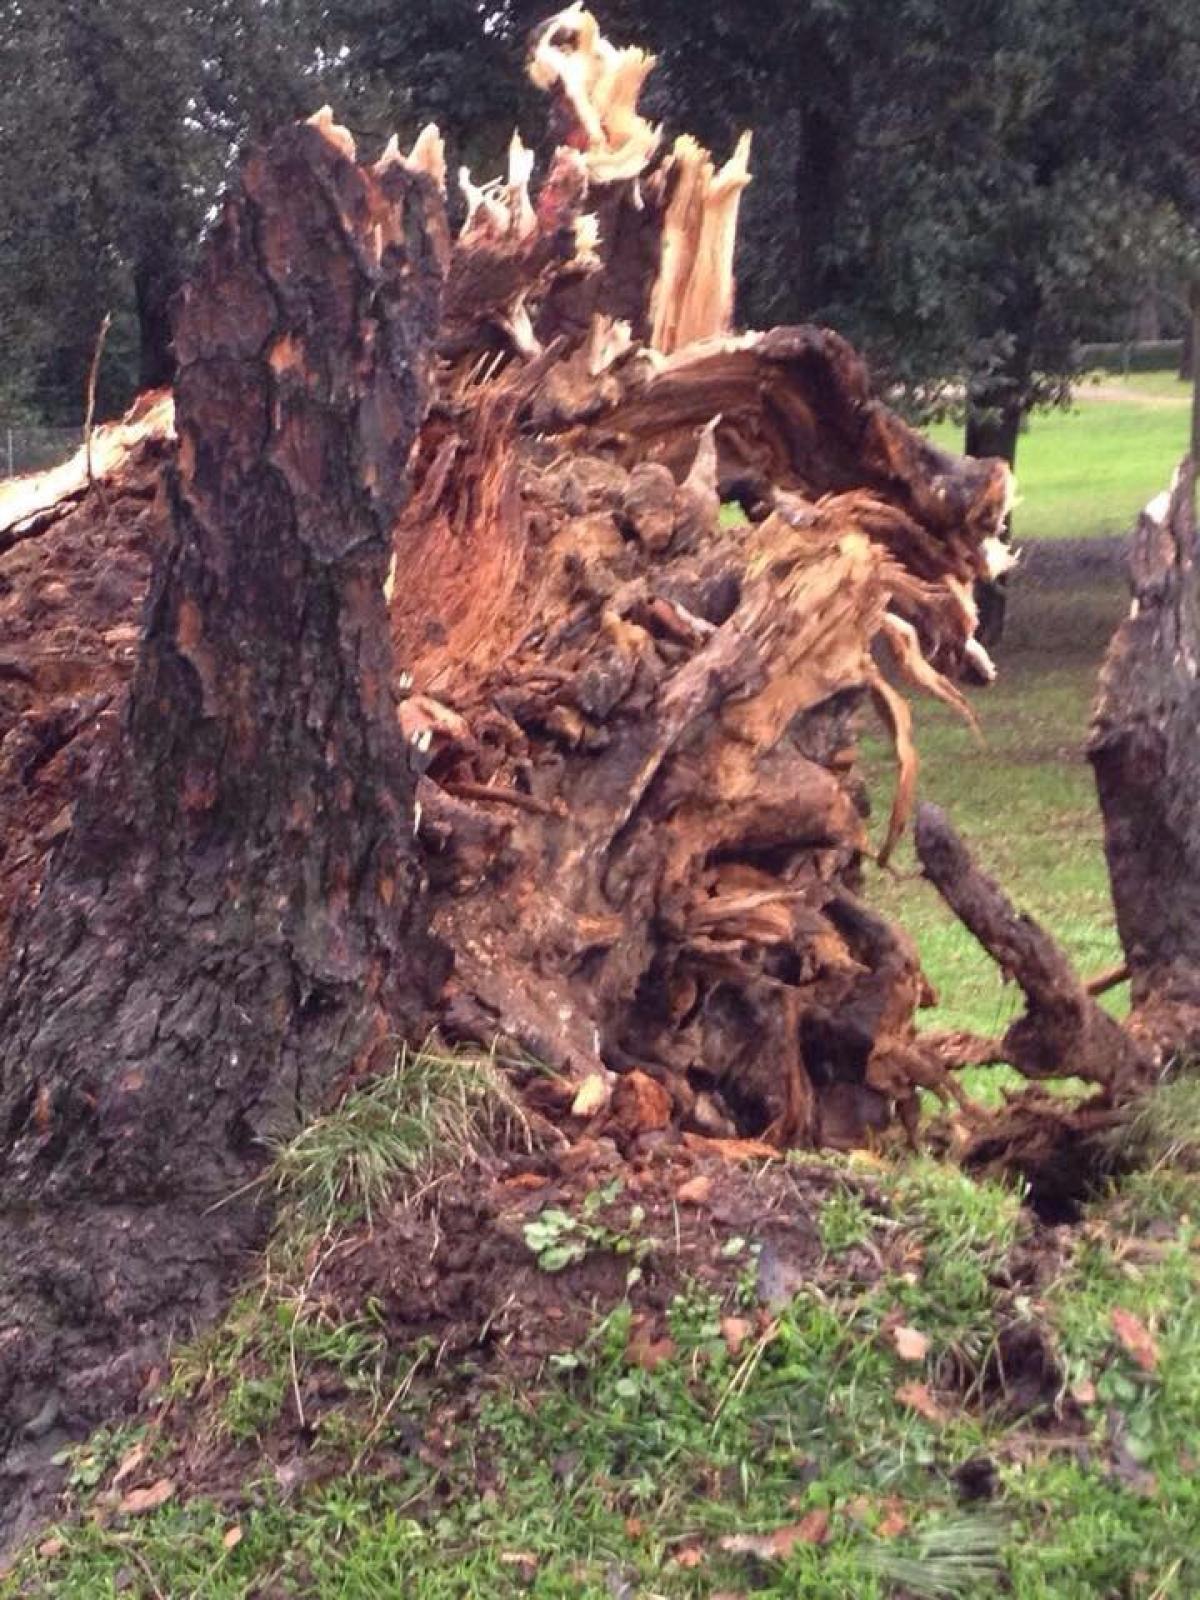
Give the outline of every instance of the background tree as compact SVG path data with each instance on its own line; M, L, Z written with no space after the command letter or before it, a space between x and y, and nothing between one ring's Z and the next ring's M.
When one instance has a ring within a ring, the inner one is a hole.
M755 326L802 319L830 323L864 347L882 381L900 387L913 414L962 413L969 450L1013 457L1029 410L1067 399L1081 341L1110 333L1154 274L1188 285L1200 191L1194 129L1200 125L1200 18L1190 0L1013 0L1001 7L974 0L809 0L697 6L690 0L615 0L601 8L609 31L650 46L661 57L648 105L670 133L686 125L722 154L745 126L758 132L739 263L742 321ZM154 0L0 0L0 36L7 67L0 90L0 336L5 354L0 399L52 420L75 421L96 325L108 306L117 312L101 399L108 410L169 368L164 310L241 136L332 99L365 145L436 119L447 135L451 165L468 164L479 177L497 172L513 123L538 128L523 70L524 38L549 10L544 0Z
M113 309L116 321L103 372L102 410L123 404L134 389L164 383L171 377L169 305L241 138L311 109L323 87L304 6L283 0L204 0L190 5L145 0L1 0L0 39L5 68L0 81L0 333L5 403L48 422L78 422L87 367L103 311Z

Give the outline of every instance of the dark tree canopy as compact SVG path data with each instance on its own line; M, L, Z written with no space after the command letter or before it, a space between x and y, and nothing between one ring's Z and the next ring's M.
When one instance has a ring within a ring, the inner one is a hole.
M826 322L859 342L882 377L903 384L913 411L932 411L967 390L974 448L1011 455L1023 415L1067 396L1080 339L1108 336L1150 281L1178 285L1179 316L1187 305L1200 207L1200 15L1190 0L1016 0L1001 6L970 0L901 0L887 8L864 0L765 0L759 5L613 0L600 17L610 32L651 47L661 59L647 107L670 133L687 126L722 157L745 127L757 133L739 265L740 321L758 327L799 319ZM179 6L129 0L2 0L0 32L7 68L0 91L0 335L3 406L52 420L78 421L84 372L103 311L117 312L101 399L111 409L168 371L165 309L240 138L332 99L365 148L435 119L447 137L451 171L465 163L479 180L497 174L513 123L536 128L522 63L528 32L547 12L537 0L202 0Z

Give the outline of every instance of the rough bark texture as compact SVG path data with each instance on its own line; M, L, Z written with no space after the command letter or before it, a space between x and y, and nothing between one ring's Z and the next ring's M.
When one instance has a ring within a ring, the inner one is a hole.
M178 454L167 480L172 525L149 599L136 674L119 723L10 953L0 1003L0 1449L8 1451L0 1497L11 1525L25 1486L67 1427L111 1411L136 1390L165 1333L213 1310L228 1274L262 1233L263 1215L248 1198L211 1210L260 1170L266 1151L347 1076L368 1069L396 1031L415 1031L441 976L441 957L422 924L411 806L413 783L396 717L384 594L391 530L406 493L405 462L422 417L445 259L442 205L429 180L397 164L375 172L358 166L341 130L309 125L287 131L246 163L182 305L176 334ZM79 666L90 690L109 695L113 662L100 649ZM115 496L112 558L131 561L128 508ZM121 478L126 501L144 479Z
M1088 747L1105 822L1105 843L1118 926L1132 980L1133 1030L1159 1054L1200 1049L1200 616L1197 611L1195 477L1191 462L1183 463L1169 491L1153 500L1139 519L1130 550L1132 609L1114 637L1103 669Z
M1033 919L1016 911L1002 889L973 863L965 845L939 807L926 804L919 809L914 842L925 874L957 915L998 964L1005 977L1016 981L1027 999L1027 1013L1012 1024L996 1047L968 1039L962 1060L1005 1060L1031 1079L1079 1076L1118 1098L1147 1076L1147 1057L1125 1030L1099 1006L1057 945Z

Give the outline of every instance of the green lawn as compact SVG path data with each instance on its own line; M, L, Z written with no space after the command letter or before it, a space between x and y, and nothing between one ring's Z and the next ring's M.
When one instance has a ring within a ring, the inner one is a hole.
M1080 385L1072 409L1034 415L1018 446L1016 470L1021 499L1013 517L1016 540L1119 534L1127 530L1144 503L1168 482L1171 472L1188 446L1190 387L1166 371L1128 376L1104 375L1100 383ZM962 435L960 427L944 423L931 431L932 437L947 448L961 449Z
M1123 588L1116 580L1077 584L1066 571L1054 585L1015 581L1010 600L1010 624L996 685L973 696L985 743L938 703L916 701L916 738L922 762L920 795L943 806L974 847L981 865L1004 884L1021 909L1031 912L1059 939L1082 973L1090 975L1119 962L1093 779L1083 752L1098 663L1126 601ZM930 1024L995 1034L1017 1013L1021 997L1001 982L996 968L921 877L909 840L897 852L893 872L870 874L870 894L916 937L925 966L945 1004L930 1016ZM889 752L881 738L868 741L869 769L881 828L891 781Z

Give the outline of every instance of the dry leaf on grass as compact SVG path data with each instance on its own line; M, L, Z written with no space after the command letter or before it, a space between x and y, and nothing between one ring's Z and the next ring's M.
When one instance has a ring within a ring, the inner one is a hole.
M728 1553L753 1555L762 1559L785 1560L798 1544L820 1545L828 1541L830 1514L824 1510L814 1510L795 1523L784 1526L765 1534L729 1535L720 1540L720 1548Z
M175 1485L172 1479L163 1477L148 1487L133 1490L123 1497L117 1508L120 1513L128 1515L143 1514L157 1509L171 1499L175 1492Z
M148 1452L148 1445L143 1441L132 1448L121 1461L113 1478L111 1488L116 1489L131 1476L141 1465L145 1459Z
M683 1183L676 1191L677 1198L681 1203L695 1205L704 1204L710 1197L713 1186L711 1178L705 1175L698 1175Z
M50 1537L37 1546L37 1555L43 1559L53 1559L60 1555L66 1547L66 1541L60 1537Z
M627 1347L626 1355L629 1362L647 1372L654 1372L661 1365L672 1358L676 1352L675 1342L669 1337L657 1340L651 1340L636 1334Z
M730 1355L736 1357L752 1331L752 1325L747 1319L726 1315L721 1322L721 1332Z
M895 1397L900 1403L909 1407L930 1422L941 1423L947 1421L947 1413L931 1393L927 1385L917 1382L908 1382L898 1387L895 1392Z
M673 1559L675 1566L686 1569L695 1569L703 1564L705 1557L703 1549L698 1546L685 1546L676 1553Z
M1158 1366L1159 1354L1156 1342L1142 1321L1134 1314L1122 1308L1114 1308L1111 1313L1111 1324L1119 1342L1139 1367L1147 1373L1153 1373Z
M234 1549L243 1540L243 1528L239 1525L234 1525L227 1530L222 1539L223 1548L227 1551Z
M1070 1392L1073 1399L1079 1404L1084 1406L1094 1404L1097 1399L1097 1391L1094 1382L1087 1377L1072 1384Z
M929 1337L914 1328L902 1325L891 1329L891 1337L894 1348L902 1360L912 1362L922 1362L928 1353L930 1342Z
M902 1503L894 1499L889 1499L882 1505L883 1514L874 1531L877 1537L884 1539L894 1538L905 1532L908 1527L908 1519L902 1508Z

